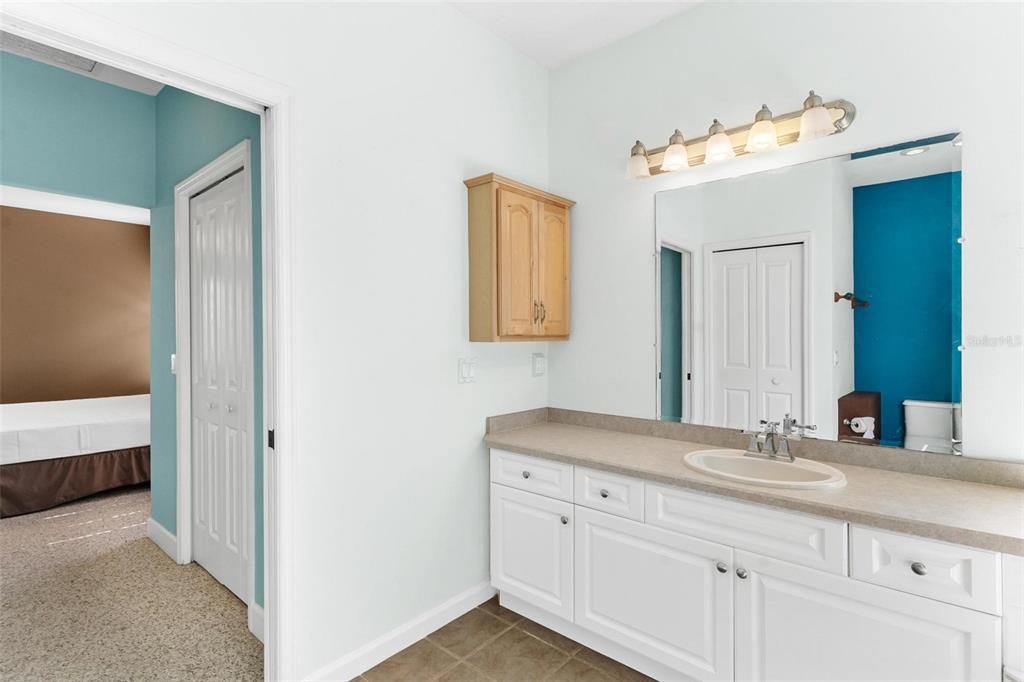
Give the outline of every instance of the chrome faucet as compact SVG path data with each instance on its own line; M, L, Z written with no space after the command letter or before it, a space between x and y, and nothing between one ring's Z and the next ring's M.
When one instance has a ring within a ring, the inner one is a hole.
M760 420L762 429L758 431L744 431L743 434L752 436L745 455L765 457L772 459L784 459L790 462L794 462L795 458L791 451L790 442L802 439L806 432L816 430L816 426L799 424L796 419L787 413L781 423L774 421Z

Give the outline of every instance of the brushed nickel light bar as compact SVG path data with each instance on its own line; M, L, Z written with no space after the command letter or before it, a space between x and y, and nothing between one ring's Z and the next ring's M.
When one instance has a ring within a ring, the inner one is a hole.
M719 162L730 158L768 151L777 147L843 132L849 128L856 116L856 107L849 101L841 99L825 102L811 90L801 109L776 116L764 105L755 115L753 122L727 130L716 118L707 135L685 141L678 128L670 138L669 144L648 150L638 139L632 148L627 169L627 177L638 178L686 169L690 166ZM774 145L771 136L774 127Z

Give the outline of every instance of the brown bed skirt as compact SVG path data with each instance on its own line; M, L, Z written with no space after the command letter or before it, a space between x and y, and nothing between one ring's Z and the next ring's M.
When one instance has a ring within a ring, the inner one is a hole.
M0 517L13 516L47 509L100 492L124 486L144 483L150 481L150 446L141 447L54 459L0 465Z

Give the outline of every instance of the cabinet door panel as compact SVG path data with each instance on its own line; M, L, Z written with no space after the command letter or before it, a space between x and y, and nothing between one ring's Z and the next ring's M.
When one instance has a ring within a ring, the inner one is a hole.
M538 297L543 307L541 325L542 333L547 336L563 336L569 334L569 243L570 239L568 213L566 208L542 203L538 232Z
M501 188L498 192L499 213L498 218L499 321L499 334L503 336L529 336L535 334L535 321L537 317L537 285L535 273L535 247L539 206L537 201Z
M736 579L736 680L760 680L815 681L839 677L845 681L938 681L997 680L1000 673L1000 620L993 616L748 553L736 552L735 564L750 572L746 579Z
M508 592L538 607L571 621L573 611L573 537L572 532L573 504L497 485L491 484L491 576L493 587Z
M575 567L575 623L683 673L701 680L731 680L733 659L732 582L730 573L717 571L716 562L731 565L732 550L725 546L684 536L584 508L576 507Z

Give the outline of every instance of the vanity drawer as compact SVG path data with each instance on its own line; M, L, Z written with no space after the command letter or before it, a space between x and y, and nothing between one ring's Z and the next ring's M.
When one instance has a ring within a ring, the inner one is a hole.
M748 551L840 575L847 575L846 523L732 500L712 495L691 492L672 487L648 483L646 487L646 523Z
M490 454L491 462L491 481L500 484L569 502L573 502L573 465L514 453L502 450L492 449Z
M861 526L851 526L851 574L853 578L898 590L997 615L1001 614L1000 554Z
M584 506L637 521L643 521L644 513L644 482L641 480L597 470L576 466L574 477L574 498L575 504Z

